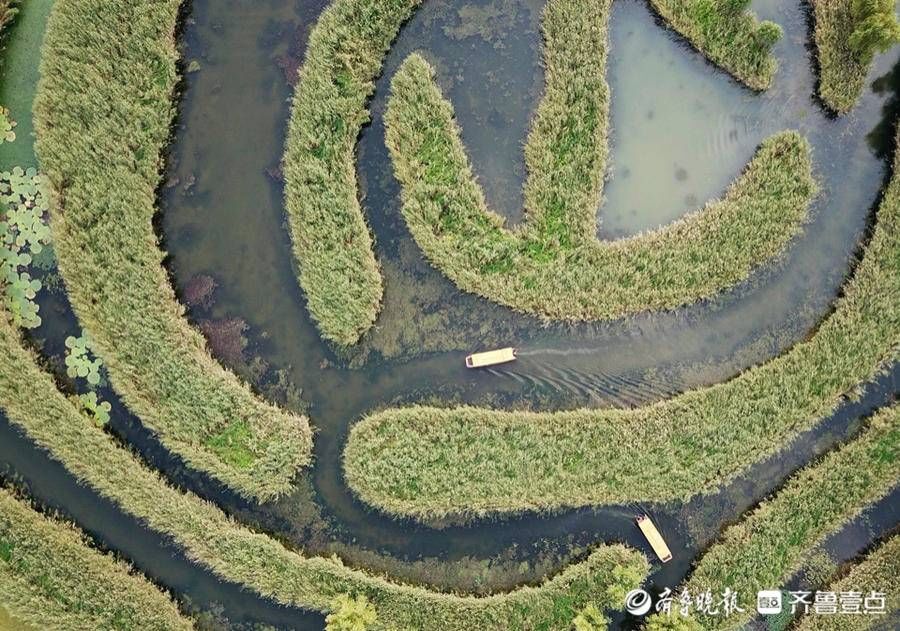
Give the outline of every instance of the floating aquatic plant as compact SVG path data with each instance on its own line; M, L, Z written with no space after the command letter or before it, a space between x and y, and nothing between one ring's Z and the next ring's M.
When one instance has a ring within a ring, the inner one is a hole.
M83 394L81 394L76 397L79 408L100 427L105 426L110 420L111 405L109 402L100 400L95 392L93 391Z
M47 223L48 197L43 189L41 179L34 168L25 169L17 167L0 175L0 277L5 305L15 325L26 328L38 328L41 323L38 305L34 302L37 292L41 290L43 284L24 269L31 265L34 255L40 255L50 242L51 236Z
M0 145L4 142L15 142L16 136L14 129L17 124L10 117L10 113L6 108L0 107Z
M67 368L67 375L71 378L84 378L90 386L98 386L101 382L101 375L100 371L103 365L102 360L93 354L89 337L84 332L80 337L68 336L65 341L66 350L65 364Z

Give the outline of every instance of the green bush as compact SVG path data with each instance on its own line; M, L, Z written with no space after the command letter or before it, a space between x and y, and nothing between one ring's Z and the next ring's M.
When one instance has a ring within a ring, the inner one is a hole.
M377 612L364 596L354 598L345 594L338 597L335 601L332 612L326 618L326 631L368 631L377 620Z
M161 153L168 141L174 111L173 98L177 82L175 32L181 0L59 0L54 4L44 40L39 87L34 109L37 154L52 191L51 224L56 255L72 306L122 401L156 434L164 445L191 466L212 476L246 497L265 501L288 492L297 470L311 461L312 435L307 418L287 413L258 399L237 377L212 360L202 335L187 323L167 276L152 224L162 164ZM232 441L222 448L223 435Z

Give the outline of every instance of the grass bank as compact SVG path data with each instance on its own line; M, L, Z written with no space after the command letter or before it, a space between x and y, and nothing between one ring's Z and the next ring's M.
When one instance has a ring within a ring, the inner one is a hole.
M35 114L37 156L54 192L51 219L55 249L73 308L107 367L111 382L129 408L190 466L213 476L246 497L264 500L286 492L298 468L310 463L312 439L308 419L284 412L256 398L246 386L212 359L201 335L188 324L169 284L152 224L162 163L161 154L168 141L177 81L175 35L180 1L142 2L138 0L56 0L46 33Z
M323 13L312 32L294 96L284 158L285 199L295 258L299 269L299 282L307 297L308 308L323 337L345 347L353 344L373 325L380 308L383 291L382 278L373 250L373 242L357 196L355 145L362 126L369 121L367 103L389 47L404 22L422 0L335 0Z
M664 402L632 410L580 410L551 413L522 413L470 407L447 409L423 406L387 410L364 419L353 427L343 456L346 481L362 500L391 514L423 519L464 519L488 514L548 510L607 503L682 499L717 488L751 464L788 446L793 438L831 412L845 394L876 375L885 363L897 359L900 342L900 197L900 158L895 158L894 173L878 209L876 226L862 259L831 314L812 337L776 359L749 370L725 383L686 393Z
M769 87L777 69L777 63L771 53L771 48L783 34L779 25L769 21L758 21L748 9L751 0L650 0L650 4L673 28L687 39L712 62L726 70L741 82L756 90L763 90Z
M684 586L693 595L709 589L714 595L729 587L743 597L745 612L728 616L692 615L704 630L725 629L741 629L755 614L755 595L759 590L780 588L798 571L807 555L827 537L859 515L865 507L883 497L900 482L900 407L895 406L881 411L872 418L868 428L860 436L794 476L774 498L763 503L741 522L727 529L720 540L707 551ZM888 590L890 583L880 586Z
M828 107L839 113L846 113L852 108L862 92L871 62L863 59L852 49L849 42L855 27L851 9L854 0L810 0L814 22L814 38L818 57L819 75L819 95Z
M402 211L411 234L430 262L460 288L513 308L554 320L589 320L612 319L648 310L670 309L711 296L746 279L754 268L781 253L800 229L817 188L813 179L809 144L796 132L784 132L765 141L743 174L719 200L665 227L611 243L596 239L596 213L602 198L602 179L607 155L608 101L604 77L608 4L575 0L554 0L546 8L544 27L547 40L547 92L541 104L525 150L528 175L525 187L526 223L518 230L507 229L504 219L489 209L465 152L451 104L441 95L431 67L420 55L410 55L394 77L385 121L387 142L402 193ZM568 17L577 12L592 28L572 26L583 23Z
M896 535L877 548L849 570L847 574L827 587L826 591L839 593L853 591L867 594L873 591L886 593L885 609L888 615L897 615L900 611L900 596L896 589L897 578L900 574L900 536ZM866 631L885 621L884 616L862 615L851 615L829 616L827 620L822 620L823 616L810 615L803 617L795 629L799 631Z
M3 606L16 620L32 624L37 628L64 631L75 629L108 629L162 631L193 628L193 624L181 615L172 601L145 578L134 573L128 565L90 547L81 532L66 524L45 517L4 490L0 490L0 600Z
M0 401L9 420L87 486L119 506L122 511L169 538L186 551L188 557L221 577L280 603L328 612L341 594L364 595L378 610L378 629L452 631L473 629L505 631L543 629L564 631L570 628L573 618L590 602L602 607L620 607L626 591L642 581L649 567L642 554L618 545L598 547L584 561L571 566L538 587L523 587L510 593L484 597L460 596L392 582L385 578L346 567L336 558L305 557L269 537L239 526L216 507L190 494L175 490L85 417L56 389L53 379L36 366L33 355L22 348L18 333L0 317Z
M284 159L287 210L300 283L306 294L311 314L325 338L344 346L353 344L373 325L380 308L383 281L372 249L372 241L357 194L354 147L361 128L370 118L365 107L391 41L421 0L336 0L325 11L313 31L296 90ZM608 99L605 77L608 1L552 0L545 13L547 92L540 106L526 157L532 178L526 186L526 199L532 201L531 214L550 230L530 248L546 248L553 239L573 236L579 243L595 223L605 160ZM773 32L773 24L759 23L734 2L655 2L660 13L709 57L754 87L766 86L775 67L763 34ZM558 153L540 143L555 135L566 146ZM574 187L547 188L551 179ZM562 195L559 200L540 200L548 195Z

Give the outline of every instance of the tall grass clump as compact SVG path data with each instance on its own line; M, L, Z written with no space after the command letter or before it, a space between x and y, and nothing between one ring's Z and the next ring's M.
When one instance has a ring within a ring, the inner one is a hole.
M777 69L777 63L771 53L772 46L783 36L781 27L770 21L759 22L748 9L751 0L650 0L651 4L668 23L691 42L696 48L713 62L728 71L737 79L755 90L763 90L769 87Z
M69 631L76 629L110 629L142 631L168 631L193 629L193 624L181 615L171 599L141 575L135 574L130 566L90 547L83 534L69 525L46 517L0 488L0 603L16 620L30 624L36 628Z
M269 537L240 526L218 508L189 493L176 490L82 414L56 388L53 378L39 369L33 354L23 348L18 332L0 316L0 406L10 422L87 487L118 506L120 510L181 547L187 557L222 578L279 603L331 613L342 596L363 597L377 610L378 622L372 631L467 631L474 628L480 631L567 631L580 610L590 603L603 608L620 608L624 593L641 583L650 568L644 555L620 545L604 545L538 586L526 586L504 594L481 597L457 595L399 583L359 570L345 567L338 558L305 557Z
M323 13L312 32L296 88L284 156L285 199L295 259L299 268L299 282L307 297L308 308L323 337L343 346L354 345L376 320L383 292L382 278L373 250L373 243L358 197L354 147L362 126L370 120L366 104L391 42L421 0L335 0Z
M842 398L898 357L900 342L900 165L895 157L894 174L882 198L874 230L863 257L832 312L811 338L774 360L751 369L729 381L637 409L576 410L551 413L513 412L472 407L442 408L419 406L388 410L367 417L353 427L344 454L345 479L362 500L391 514L426 520L464 519L488 514L551 510L596 504L683 499L716 489L751 464L784 449L791 440L834 410Z
M858 563L851 568L847 574L826 588L830 592L861 592L865 595L873 591L886 593L885 612L888 620L900 614L900 593L896 588L897 579L900 575L900 535L895 535L879 546ZM802 618L796 627L796 631L866 631L874 628L885 621L885 616L873 615L845 615L831 616L823 623L822 616L810 615Z
M213 476L244 496L264 500L287 492L297 469L311 461L311 431L306 418L286 413L256 398L244 384L212 359L199 332L188 326L162 265L163 257L152 224L161 169L174 111L173 98L178 79L174 35L181 1L99 0L60 0L54 5L45 37L39 87L35 105L36 151L53 193L51 224L59 265L73 308L107 367L111 382L129 408L189 465Z
M745 597L745 611L726 616L693 615L705 631L741 629L754 615L755 609L750 601L759 590L780 588L800 569L804 560L815 547L861 513L867 506L883 497L900 482L900 407L894 406L878 413L871 421L867 430L856 439L794 476L774 498L764 502L741 522L726 529L721 539L704 554L683 588L693 594L709 590L714 594L728 588Z
M863 90L867 74L875 54L900 41L900 26L895 15L895 0L811 0L814 22L814 38L817 51L819 70L819 94L828 107L838 113L846 113L853 107Z
M395 75L385 119L387 142L402 192L402 212L415 241L431 262L460 288L521 311L551 319L574 320L612 319L647 310L675 308L713 295L747 278L755 267L781 253L799 231L817 188L813 179L809 143L795 132L784 132L766 140L741 176L721 199L665 227L627 239L610 242L596 239L596 211L602 197L602 176L606 158L608 99L602 70L605 66L605 4L575 0L554 0L548 5L545 26L549 51L556 41L573 51L547 57L548 89L526 147L526 222L521 229L509 230L502 217L489 210L463 147L450 103L441 95L431 66L418 54L411 55ZM566 18L577 4L600 22L582 34L595 40L569 36L576 21ZM592 60L584 51L598 44L603 52Z

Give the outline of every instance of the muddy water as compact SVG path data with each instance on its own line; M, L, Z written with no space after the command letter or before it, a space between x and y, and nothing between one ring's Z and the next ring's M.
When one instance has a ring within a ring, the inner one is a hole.
M441 84L456 106L465 141L490 203L513 222L521 219L522 142L541 88L538 24L542 3L518 0L466 3L429 0L404 29L390 56L372 104L373 124L364 131L359 147L360 187L387 277L386 307L377 327L356 355L341 358L319 341L296 284L283 217L278 168L288 112L292 76L322 2L194 1L183 39L185 62L191 62L163 202L162 228L174 283L185 299L196 276L209 275L218 285L212 296L189 310L194 321L239 318L247 323L247 349L221 358L276 400L290 400L284 380L306 401L317 429L315 469L293 497L262 508L249 507L170 457L118 404L112 428L173 479L213 499L242 519L312 553L338 553L351 563L442 587L485 592L539 579L602 540L642 545L631 520L637 509L650 510L678 556L654 577L658 586L677 584L700 549L806 460L853 434L853 420L897 393L897 370L873 386L865 402L848 406L776 457L755 467L722 492L681 506L611 507L436 530L389 520L358 505L341 480L339 458L348 425L362 415L381 406L423 400L547 408L641 404L729 377L784 350L810 332L836 296L884 176L884 105L897 89L895 79L883 78L850 118L830 121L811 97L814 81L806 51L806 22L800 7L757 2L759 11L783 24L788 34L777 50L782 66L773 90L761 96L741 88L658 25L643 1L619 0L613 9L609 79L613 92L613 159L601 216L601 237L616 238L670 221L723 191L752 154L760 138L794 126L810 136L824 190L809 227L782 262L712 302L677 311L599 325L549 327L459 292L422 262L403 225L380 123L388 80L407 53L421 48L437 67ZM73 490L61 474L40 485L43 455L11 441L0 457L32 482L34 494L71 511L79 523L87 523L91 493ZM182 581L159 564L159 552L116 535L117 519L109 510L87 528L181 593L203 600L211 578ZM64 336L78 331L63 295L48 293L41 299L46 324L36 334L48 356L59 354ZM501 342L519 345L523 359L510 367L488 372L465 371L458 350ZM873 77L887 77L898 55L882 56ZM260 619L283 625L277 613L260 613ZM281 370L281 388L269 388ZM239 608L236 619L254 618Z

